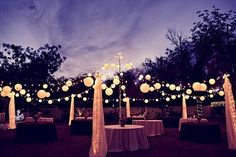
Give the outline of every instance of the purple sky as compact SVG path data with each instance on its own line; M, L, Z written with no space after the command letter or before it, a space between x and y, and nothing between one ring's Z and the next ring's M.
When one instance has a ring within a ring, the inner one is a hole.
M136 66L143 62L145 58L152 58L164 54L166 48L171 46L165 36L168 27L177 29L182 31L185 36L189 36L189 31L193 26L193 22L197 21L196 11L209 9L214 5L223 11L236 10L236 0L0 0L0 44L4 42L9 43L37 48L46 43L55 44L61 44L63 48L61 51L62 55L68 57L56 75L69 77L84 72L90 72L100 67L105 63L113 56L119 52L121 52Z

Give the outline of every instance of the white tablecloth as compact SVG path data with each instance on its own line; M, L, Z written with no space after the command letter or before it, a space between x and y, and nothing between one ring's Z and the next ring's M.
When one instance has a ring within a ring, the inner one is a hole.
M179 132L181 129L181 125L182 123L191 122L198 122L198 119L196 118L180 118L179 123ZM208 120L204 118L202 118L200 122L208 122Z
M160 135L164 134L164 130L163 121L161 120L134 120L133 119L132 124L139 125L140 125L144 126L145 134L148 136L153 136Z
M49 123L53 122L52 123L54 122L53 118L49 117L39 117L38 122L51 122ZM34 122L35 121L33 117L26 117L25 120L27 122Z
M149 145L147 137L145 134L144 127L139 125L125 125L125 127L121 127L120 125L107 125L105 127L107 142L108 152L113 152L130 151L134 151L140 149L149 149Z

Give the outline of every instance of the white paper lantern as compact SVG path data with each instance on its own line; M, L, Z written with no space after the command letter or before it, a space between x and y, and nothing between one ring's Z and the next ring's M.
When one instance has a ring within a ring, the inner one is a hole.
M172 94L171 99L175 100L177 98L175 97L177 96L173 95Z
M69 101L69 97L65 97L65 101Z
M171 85L168 83L166 83L166 87L169 87Z
M110 66L111 69L114 70L116 69L116 65L113 63L111 63Z
M212 94L210 94L210 98L213 98L215 96Z
M18 92L17 94L16 92L15 97L19 97L20 96Z
M103 68L104 70L108 70L110 67L111 66L107 63L108 64L104 64Z
M209 84L214 85L215 83L215 78L214 80L213 78L209 80Z
M147 103L150 101L147 99L145 99L144 102Z
M70 89L69 88L67 85L63 85L62 88L63 91L66 92Z
M87 77L82 81L84 81L84 85L87 87L91 87L94 83L94 81L92 77Z
M202 95L200 98L201 101L204 101L205 99L204 95L203 97Z
M123 102L127 102L127 98L123 98Z
M105 91L105 92L107 96L111 96L113 93L113 92L112 88L107 88Z
M66 80L66 85L69 87L73 86L72 85L72 81L68 80L67 82Z
M219 91L219 95L222 96L224 96L224 91Z
M107 88L106 84L102 84L101 86L102 90L105 90Z
M145 77L146 80L151 80L151 75L147 74Z
M3 91L1 91L1 97L6 97L8 95Z
M161 88L161 84L159 83L155 83L154 85L155 89L159 90Z
M180 91L181 89L181 87L180 86L176 86L176 91Z
M52 104L54 102L52 100L48 100L48 104Z
M194 90L195 91L201 91L201 83L200 82L197 82L193 83L192 87Z
M142 93L146 93L149 92L150 89L148 84L147 83L143 83L140 87L140 89Z
M48 88L48 84L43 84L43 88L46 89Z
M187 89L186 92L188 95L192 94L192 90L191 89Z
M109 103L109 99L108 101L106 98L105 103Z
M22 89L22 85L20 84L16 84L14 87L16 91L20 91Z
M185 99L189 99L191 97L189 95L185 95Z
M116 86L117 85L121 82L120 81L119 79L115 79L114 77L113 82Z
M173 91L174 89L175 91L176 86L173 84L172 83L169 87L169 89Z
M156 89L154 87L150 87L150 91L152 92Z
M11 87L7 86L4 86L3 88L3 92L7 94L11 92Z
M33 100L29 97L27 97L26 100L27 102L31 102Z
M144 76L142 75L140 75L138 79L141 80L142 80Z
M133 67L128 63L125 65L125 67L128 71L129 70Z
M21 95L25 95L26 94L26 90L25 89L21 89L20 92Z
M87 98L85 97L83 97L83 101L87 101Z
M156 102L160 101L158 100L160 99L155 99Z
M37 92L37 96L41 99L45 98L46 96L46 92L44 90L40 90Z
M167 102L171 100L170 99L169 97L166 97L166 100Z
M0 87L0 93L2 91L2 87Z
M40 103L43 101L40 99L37 101Z
M111 84L111 88L115 89L114 88L116 87L115 84Z
M213 90L210 90L207 92L212 93L213 93Z
M46 92L46 96L47 98L50 97L51 93L50 95L50 92Z
M206 91L207 89L207 85L205 83L201 83L201 91Z
M28 93L27 92L26 97L30 97L30 94Z
M80 98L83 96L80 94L78 94L77 97Z
M123 84L121 87L122 90L125 90L126 88L125 84L124 86Z

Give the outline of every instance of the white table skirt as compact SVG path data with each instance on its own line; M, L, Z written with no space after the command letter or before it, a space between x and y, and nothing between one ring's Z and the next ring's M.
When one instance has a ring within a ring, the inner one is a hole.
M198 119L196 118L180 118L179 123L179 130L180 132L182 123L191 122L198 122ZM203 119L202 117L201 122L208 122L208 120L204 118Z
M132 124L136 125L140 125L144 126L145 134L148 136L155 136L164 134L164 128L163 121L161 120L134 120L133 119Z
M108 152L113 152L130 151L134 151L140 149L149 149L149 145L147 137L145 134L144 129L144 127L139 125L125 125L125 127L121 127L120 125L107 125L106 127L105 125L106 136L107 142Z

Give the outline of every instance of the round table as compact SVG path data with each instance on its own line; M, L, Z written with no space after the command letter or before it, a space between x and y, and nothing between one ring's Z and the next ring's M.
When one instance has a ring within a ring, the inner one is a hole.
M161 120L134 120L133 119L132 124L139 125L140 125L144 126L145 134L148 136L155 136L164 134L164 130L163 121Z
M149 145L147 137L145 134L144 127L139 125L125 125L125 127L121 127L120 125L106 125L105 128L107 142L108 152L113 152L130 151L134 151L140 149L149 149Z
M194 123L195 122L199 122L197 118L180 118L179 123L179 131L181 131L181 127L182 123L186 123L190 122ZM200 122L208 122L208 120L204 118L201 118Z

